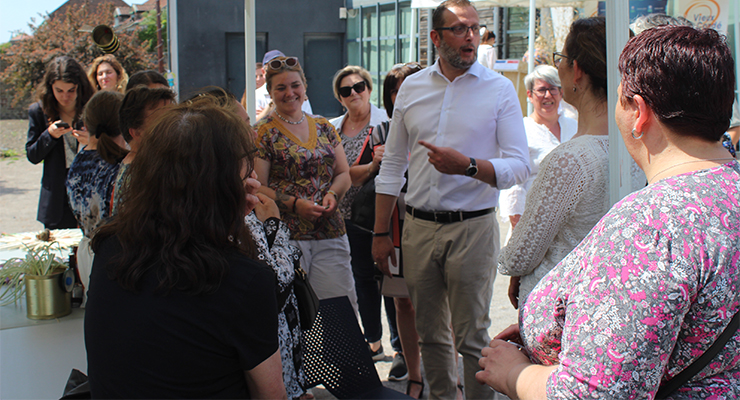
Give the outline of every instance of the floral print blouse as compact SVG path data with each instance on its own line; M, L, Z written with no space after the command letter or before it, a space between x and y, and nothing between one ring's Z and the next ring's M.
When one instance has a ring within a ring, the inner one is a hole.
M91 239L95 229L104 224L111 215L110 202L114 181L119 169L120 164L110 164L101 158L97 150L82 150L76 155L67 175L66 186L71 208L86 237Z
M547 381L548 399L574 399L609 398L636 399L653 398L662 383L678 374L711 346L740 307L740 165L733 161L721 166L666 178L628 196L614 206L571 253L538 283L520 310L520 326L523 340L533 362L546 365L560 364ZM740 331L700 373L672 395L673 399L703 398L708 399L740 398Z
M271 115L261 120L255 127L258 135L257 150L257 157L270 162L269 187L273 190L320 204L331 186L334 175L335 154L334 150L340 143L339 137L333 126L324 117L306 115L309 126L309 139L305 144L293 135L276 119ZM316 240L336 238L344 235L346 231L341 213L338 208L331 216L319 218L313 222L307 220L292 212L282 214L283 222L290 228L292 240Z

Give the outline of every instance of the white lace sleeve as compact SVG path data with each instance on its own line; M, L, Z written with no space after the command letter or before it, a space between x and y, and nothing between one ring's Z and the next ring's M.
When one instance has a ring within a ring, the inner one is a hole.
M583 189L588 178L587 169L583 164L583 157L570 149L574 147L562 145L555 149L545 158L540 166L540 170L527 196L525 209L521 219L514 229L512 236L506 247L502 249L499 259L498 271L505 275L518 276L530 274L541 262L553 239L573 212L576 205L585 194Z

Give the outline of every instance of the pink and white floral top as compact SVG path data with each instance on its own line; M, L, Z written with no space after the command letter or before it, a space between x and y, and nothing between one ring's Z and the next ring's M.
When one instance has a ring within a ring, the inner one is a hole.
M523 340L533 362L546 365L560 364L547 383L548 399L572 399L609 398L636 399L653 398L661 383L678 374L711 346L740 307L740 165L734 161L718 167L666 178L628 196L613 207L571 253L538 283L520 310L520 324ZM740 397L740 331L701 372L674 394L672 398L734 399Z

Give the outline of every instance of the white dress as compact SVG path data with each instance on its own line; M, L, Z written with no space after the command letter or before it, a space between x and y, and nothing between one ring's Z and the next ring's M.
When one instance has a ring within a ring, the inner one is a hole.
M529 151L531 172L527 181L522 184L516 185L500 192L499 202L500 208L500 215L508 221L508 217L514 215L520 215L524 212L527 193L536 178L542 162L547 155L560 144L569 140L577 133L577 121L568 117L561 115L558 120L561 130L561 140L558 140L546 126L538 123L528 116L523 118L526 133ZM511 235L511 229L508 234Z
M304 392L305 374L303 370L303 352L301 344L302 332L300 325L297 300L293 290L293 282L295 274L295 263L300 262L301 252L289 243L290 233L286 225L276 218L268 218L263 225L253 212L245 216L245 221L255 242L258 252L258 259L272 268L276 275L278 283L278 335L283 373L283 378L288 398L299 398Z
M525 210L508 243L500 252L498 269L503 275L520 276L519 304L523 303L536 284L578 244L609 209L609 136L584 135L573 139L559 146L547 155L540 165L540 171L530 189Z
M497 58L495 50L493 46L488 44L480 44L477 50L477 59L479 63L486 67L490 69L494 69L495 62Z

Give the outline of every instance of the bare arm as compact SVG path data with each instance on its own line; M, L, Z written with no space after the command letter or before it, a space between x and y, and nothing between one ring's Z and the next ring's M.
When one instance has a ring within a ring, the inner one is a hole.
M270 357L251 370L245 371L245 375L251 398L254 399L287 399L287 396L282 376L282 367L280 355L278 350Z
M388 263L389 256L394 267L398 265L395 255L395 249L392 240L390 236L381 236L373 238L372 250L373 258L381 272L390 277L391 275ZM398 197L379 193L376 196L376 207L374 233L385 233L390 231L392 213Z
M342 144L338 144L334 147L335 153L334 172L334 176L329 190L335 193L327 193L322 200L322 205L324 208L323 215L327 216L335 212L339 202L351 185L349 172L349 168Z
M557 365L549 366L544 366L532 364L527 356L515 345L499 339L493 339L488 346L481 351L483 356L479 361L482 370L476 373L476 378L480 383L488 385L495 390L504 394L513 399L546 399L546 385L550 374L557 369Z
M359 165L359 157L350 168L350 175L353 186L362 186L379 171L382 158L384 153L385 145L382 145L375 148L373 158L371 163Z

